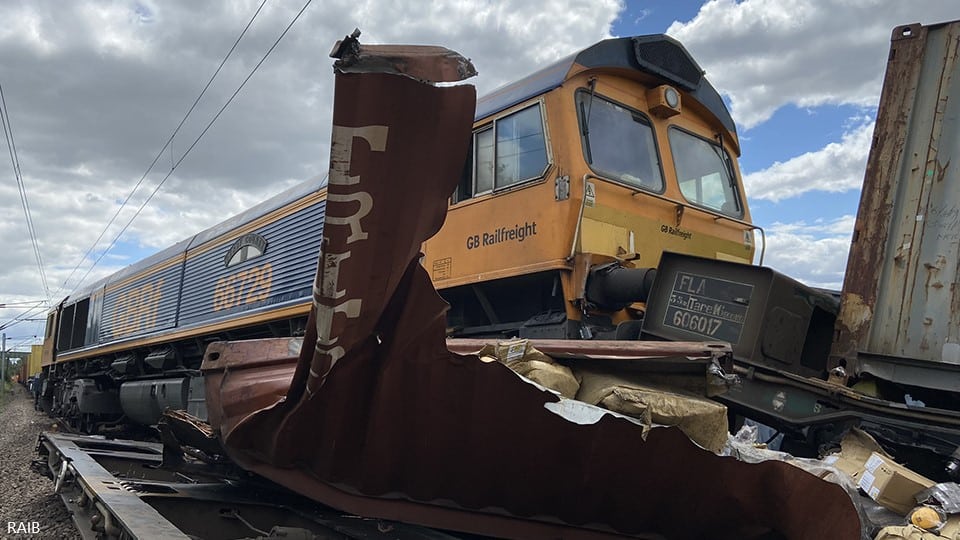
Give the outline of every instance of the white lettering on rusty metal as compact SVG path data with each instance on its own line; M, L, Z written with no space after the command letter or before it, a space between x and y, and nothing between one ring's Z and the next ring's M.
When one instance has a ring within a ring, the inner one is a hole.
M334 306L317 305L317 327L318 335L317 339L318 345L318 350L320 345L332 345L336 343L339 338L331 336L334 313L342 313L348 318L355 318L359 317L362 303L362 299L351 299Z
M360 176L349 176L352 154L353 138L359 138L365 140L369 144L371 151L381 152L385 150L388 130L387 126L376 125L353 128L333 125L330 165L329 183L336 185L353 185L360 182Z
M358 240L367 240L368 234L362 230L360 220L364 217L369 214L373 206L373 199L367 192L359 191L352 194L341 195L329 193L327 197L328 202L345 202L356 201L360 203L357 211L348 217L326 216L325 225L349 225L351 233L347 239L347 243L352 243Z
M352 153L354 139L365 140L373 152L382 152L386 149L388 126L367 126L352 128L334 125L332 136L329 184L346 186L359 184L361 180L360 175L350 176ZM351 234L347 239L347 243L367 239L367 233L363 231L359 221L372 210L373 200L368 193L361 191L349 194L328 194L328 202L345 202L356 201L360 204L356 212L348 217L327 215L325 223L331 225L350 225Z
M322 385L331 369L346 354L343 346L337 344L339 336L334 336L334 317L338 312L348 319L358 318L361 312L362 298L347 298L334 305L328 305L321 300L339 300L349 295L348 290L339 288L340 264L352 255L350 251L340 253L323 253L318 286L314 288L317 336L316 353L310 369L311 380L306 387L311 396L315 387ZM352 128L333 125L329 184L341 186L358 186L361 182L360 175L349 176L354 138L366 140L372 152L385 152L388 132L388 126L367 126ZM358 202L360 207L350 216L331 216L328 208L325 225L349 225L349 234L346 238L347 244L368 239L368 234L363 231L361 221L372 210L374 201L369 193L359 190L346 194L328 193L327 200L332 203ZM328 227L324 234L329 237L333 229Z
M342 297L346 294L346 290L337 290L338 283L340 263L344 260L350 257L350 251L338 254L332 253L324 255L324 261L321 278L321 288L320 295L325 298L338 299Z

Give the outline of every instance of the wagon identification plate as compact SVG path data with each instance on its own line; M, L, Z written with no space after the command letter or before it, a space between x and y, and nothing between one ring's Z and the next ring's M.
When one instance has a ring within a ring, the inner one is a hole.
M736 345L742 332L753 288L752 285L683 272L678 272L675 277L663 323L663 325L700 335L712 340L726 341Z

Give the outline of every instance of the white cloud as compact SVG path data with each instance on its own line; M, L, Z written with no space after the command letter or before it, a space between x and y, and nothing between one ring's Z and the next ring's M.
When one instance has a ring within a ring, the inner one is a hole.
M892 2L881 0L801 0L786 2L779 0L710 0L703 5L693 21L673 23L666 32L683 42L705 70L714 85L729 97L734 118L742 128L748 129L769 119L777 109L787 104L808 107L830 104L847 104L871 106L877 103L892 30L895 26L916 22L927 24L959 18L960 11L955 0L926 0L918 2Z
M775 202L811 191L840 192L857 189L861 186L874 128L874 122L864 122L843 134L840 142L831 142L819 150L802 154L783 162L776 162L765 169L745 175L743 179L746 190L751 199L763 199Z
M634 24L638 24L645 19L652 13L652 9L647 8L641 9L636 12L636 15L634 20Z
M140 27L141 17L136 7L122 4L85 4L79 7L78 14L83 22L91 31L96 49L101 54L108 55L144 57L150 53L149 43L144 39L148 34L142 32Z
M846 215L836 219L819 221L809 224L805 222L775 223L766 230L767 247L764 264L780 272L811 286L837 290L841 290L855 217L851 215Z

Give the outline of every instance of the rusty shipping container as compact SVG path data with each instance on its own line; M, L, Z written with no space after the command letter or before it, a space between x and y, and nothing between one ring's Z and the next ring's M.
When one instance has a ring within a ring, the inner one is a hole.
M846 363L850 371L909 386L954 391L960 388L960 182L960 72L960 21L925 26L914 24L894 28L884 82L843 289L841 309L831 356L834 364Z

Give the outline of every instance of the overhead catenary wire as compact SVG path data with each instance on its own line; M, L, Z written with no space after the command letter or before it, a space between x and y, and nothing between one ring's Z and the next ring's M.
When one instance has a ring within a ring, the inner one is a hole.
M201 91L141 177L128 194L96 239L81 257L77 264L57 290L57 294L66 289L68 282L87 259L119 216L122 211L142 185L165 151L170 148L172 162L173 151L172 142L220 72L260 13L267 0L262 1ZM103 257L102 254L87 271L79 281L77 287L81 284ZM104 252L104 254L111 249L119 237L118 235ZM126 230L129 223L121 230L120 235ZM139 214L139 210L130 221L132 221Z
M6 308L26 306L34 306L42 304L46 302L46 300L30 300L32 301L10 302L0 303L0 309Z
M78 286L82 283L93 269L112 248L127 229L178 167L200 141L265 61L312 2L312 0L307 1L267 51L224 104L185 151L181 157L175 162L169 171L153 190L110 243L80 280Z
M6 350L9 352L16 352L15 349L25 345L31 342L40 340L40 336L36 335L30 336L13 336L15 337L8 336L8 340L17 342L11 345L8 345Z
M14 138L12 125L9 115L4 94L0 84L0 118L16 180L29 235L36 260L41 281L45 295L48 301L51 296L37 237L36 229L34 225L22 174Z
M45 303L30 308L9 319L0 325L0 330L4 330L13 326L21 322L32 320L31 316L45 309L49 305Z

